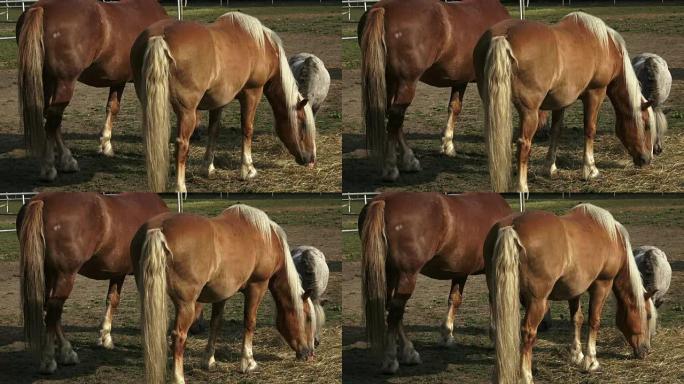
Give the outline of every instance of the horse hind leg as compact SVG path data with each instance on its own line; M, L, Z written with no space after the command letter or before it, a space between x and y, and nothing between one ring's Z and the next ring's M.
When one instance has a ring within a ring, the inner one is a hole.
M581 307L580 298L578 297L569 301L570 314L574 328L574 337L570 352L571 361L577 365L581 365L584 358L581 347L581 331L584 319Z
M185 108L177 112L177 117L178 135L176 143L176 192L187 193L187 189L185 179L186 169L186 165L189 158L189 149L190 145L189 141L190 137L196 126L196 108Z
M61 127L64 110L68 105L73 95L75 84L75 80L58 80L53 84L48 84L49 90L47 91L46 100L50 100L45 110L45 117L46 143L42 158L40 174L40 180L53 181L57 178L57 170L55 164L55 148L60 156L57 166L65 172L78 171L78 165L68 148L66 148L61 136Z
M108 157L113 157L114 153L111 142L113 123L120 109L120 104L125 86L125 84L113 87L110 88L109 95L106 107L106 117L104 126L100 134L100 144L97 152Z
M416 85L415 81L413 82L405 82L398 85L394 97L388 110L388 120L387 124L388 136L386 147L382 179L388 181L395 181L399 176L399 167L402 171L411 172L420 171L420 164L406 141L403 130L403 125L406 111L414 98ZM401 158L398 169L397 165L397 149L399 150Z
M442 343L445 347L451 347L455 345L455 341L453 333L455 317L458 309L462 302L462 294L464 287L465 279L453 279L452 281L451 288L448 300L448 311L444 322L441 327Z
M528 172L528 167L531 151L532 139L537 128L538 124L538 110L524 108L519 109L520 115L520 137L518 141L518 192L529 193L527 178Z
M195 317L195 303L191 302L175 302L176 312L175 325L171 335L172 339L173 363L174 371L173 383L178 384L184 384L183 357L185 345L187 338L188 331Z
M548 306L546 300L533 300L528 304L522 327L521 352L521 370L523 383L533 383L532 366L532 350L537 338L537 329L545 314Z
M565 109L561 109L552 111L552 119L550 141L544 168L544 171L547 176L554 176L557 172L556 161L557 155L558 141L559 141L563 123Z
M215 345L221 325L226 300L212 304L212 311L208 341L203 358L203 365L205 369L209 370L213 369L216 365L214 354L215 354Z
M206 177L210 177L215 174L214 160L216 143L218 139L218 135L220 128L221 117L223 108L211 110L209 115L208 136L208 142L203 162L203 168Z
M101 326L100 335L96 344L106 349L113 349L114 345L111 337L112 321L115 312L119 304L121 291L126 276L110 280L106 303L106 311Z
M387 332L387 343L385 349L382 367L383 372L389 374L393 374L397 372L399 367L399 362L397 358L397 340L399 336L402 342L401 359L404 364L417 364L421 363L419 355L406 335L403 329L403 318L406 304L414 291L417 275L416 273L399 272L396 280L398 284L391 299L388 303Z
M452 87L448 109L448 118L447 123L443 132L442 141L440 152L450 157L455 157L456 153L453 142L456 121L462 109L462 105L463 97L468 83L456 87Z
M73 365L79 362L78 356L67 339L62 329L61 323L61 319L64 303L72 291L75 278L75 274L63 274L54 279L54 285L51 293L46 303L46 319L47 337L41 358L40 369L40 373L52 373L56 371L57 365L56 359L63 365ZM59 344L59 349L55 355L56 344Z

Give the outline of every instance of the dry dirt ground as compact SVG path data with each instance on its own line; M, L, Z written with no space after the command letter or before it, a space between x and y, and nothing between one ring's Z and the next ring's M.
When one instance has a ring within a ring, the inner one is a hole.
M533 351L535 383L684 383L684 369L681 365L684 354L684 252L684 200L607 202L603 200L594 203L610 209L629 231L633 245L655 245L665 251L671 263L673 274L668 300L659 310L659 331L653 342L651 354L644 361L631 358L631 350L614 324L615 302L612 294L604 309L597 345L597 356L602 368L600 372L586 374L569 362L569 347L572 337L567 306L565 302L557 302L552 305L553 330L538 335L539 339ZM400 366L399 373L391 377L380 373L380 361L372 356L367 348L361 310L360 271L358 241L345 239L344 262L342 275L343 303L343 383L472 383L488 383L495 360L494 348L488 337L489 315L486 283L483 276L471 276L466 284L463 303L456 319L454 335L456 339L455 347L447 349L440 345L439 326L444 319L450 282L430 279L420 275L415 291L408 303L405 318L408 333L421 357L423 364L416 366ZM564 212L578 201L529 203L528 208L549 209L558 212ZM586 341L587 323L587 304L585 295L582 306L585 316L582 343ZM346 236L358 238L355 232Z
M595 143L595 157L601 174L598 179L586 182L581 177L583 146L582 107L579 101L567 110L557 163L559 174L551 178L542 175L542 167L549 143L546 138L534 137L529 174L529 191L639 192L684 190L683 152L684 138L684 36L681 25L684 6L651 6L647 7L617 7L583 6L582 10L599 16L624 36L631 56L645 51L661 55L668 63L674 79L668 104L670 129L666 137L664 152L648 168L636 169L626 151L614 133L614 113L608 99L604 103L599 118L599 127ZM343 192L353 192L396 189L432 191L465 191L490 189L486 154L483 139L483 112L476 85L471 83L466 90L463 110L458 121L455 135L456 157L450 158L439 153L441 132L446 123L449 90L445 88L434 88L419 82L415 98L408 110L404 127L410 145L421 162L422 171L415 173L402 173L399 180L393 183L382 183L378 166L367 158L362 122L360 82L360 55L357 43L353 40L343 42L344 83L342 92L343 106ZM529 19L555 22L563 15L577 9L553 6L533 6L526 15ZM344 23L343 36L355 36L356 23ZM517 133L517 113L514 113L514 125ZM517 17L514 10L510 8L511 16Z
M189 191L274 192L340 192L341 178L341 51L339 39L339 18L337 6L315 6L302 7L241 7L241 11L259 17L264 24L279 33L289 56L298 52L309 52L321 57L330 72L332 80L328 98L317 116L317 165L312 170L298 165L274 133L271 108L264 97L257 110L253 143L253 159L259 173L255 179L245 182L239 180L241 134L238 102L231 102L224 111L215 163L217 174L208 180L201 172L201 162L206 147L207 135L191 143L190 158L186 176ZM80 173L60 174L55 182L49 184L39 183L37 163L26 156L18 114L16 82L16 43L4 40L0 45L0 78L0 176L0 192L57 189L63 190L124 191L147 189L146 184L141 125L141 110L132 84L128 84L123 97L122 108L114 126L112 142L116 156L110 159L99 155L97 151L99 132L104 122L108 89L89 87L79 83L72 101L66 110L63 125L66 141L80 165ZM236 9L213 7L191 7L186 10L185 18L191 20L212 21L224 12ZM3 23L0 27L7 35L14 26ZM208 113L202 112L202 127L207 127Z
M336 199L328 199L288 201L288 207L277 201L253 200L242 202L263 208L275 222L279 222L286 232L291 246L307 244L317 247L325 253L331 272L324 308L328 319L314 362L295 362L294 353L281 338L274 325L274 305L269 293L259 308L254 347L255 358L259 364L258 371L247 376L238 372L241 348L243 297L239 294L229 300L226 308L222 330L218 339L216 355L218 366L216 370L209 372L201 368L201 357L205 347L207 334L189 337L185 353L185 372L187 383L260 383L290 380L306 383L339 383L341 375L341 243ZM65 306L63 321L67 335L80 358L80 364L66 367L60 366L56 374L49 376L38 374L36 365L24 348L19 301L19 269L17 261L0 261L0 383L144 383L143 374L142 349L140 342L138 299L134 280L131 276L126 281L119 310L114 319L112 334L115 345L113 350L100 349L95 343L104 309L107 282L78 277L73 291ZM185 211L214 215L233 202L208 201L186 206ZM1 234L4 248L17 248L15 234ZM205 319L210 318L211 305L205 305ZM13 258L18 258L17 250Z

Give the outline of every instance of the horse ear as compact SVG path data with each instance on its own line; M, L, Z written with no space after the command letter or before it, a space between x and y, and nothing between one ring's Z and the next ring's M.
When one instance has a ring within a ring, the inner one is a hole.
M301 109L305 107L306 103L307 105L309 101L307 98L303 98L302 100L298 102L297 107L297 109Z
M643 102L642 101L641 108L642 110L646 110L653 105L653 100L648 100Z

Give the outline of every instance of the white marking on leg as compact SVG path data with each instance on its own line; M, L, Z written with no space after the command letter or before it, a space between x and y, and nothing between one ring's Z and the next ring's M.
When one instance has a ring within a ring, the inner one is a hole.
M251 153L251 147L249 147L243 142L242 154L241 177L242 180L246 180L254 178L257 174L257 171L253 165Z
M57 364L55 360L55 333L48 331L46 338L46 342L42 352L40 365L39 372L44 373L50 374L55 372L57 368Z
M585 140L584 162L583 167L583 176L585 180L587 180L598 177L599 173L598 169L595 165L593 150L593 141L587 137Z

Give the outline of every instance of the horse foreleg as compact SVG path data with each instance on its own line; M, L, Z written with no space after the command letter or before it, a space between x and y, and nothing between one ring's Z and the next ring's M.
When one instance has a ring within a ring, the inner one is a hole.
M212 304L212 311L208 341L205 351L203 362L206 369L212 369L215 365L215 360L214 356L215 352L215 345L221 325L226 300L225 300Z
M448 109L448 114L449 114L446 126L443 132L441 149L440 152L448 156L452 157L456 156L456 153L453 142L456 120L462 109L462 101L467 85L467 83L454 87L452 87Z
M557 173L556 163L558 143L563 123L565 108L558 110L554 110L552 113L552 120L550 140L549 148L546 159L544 170L549 177Z
M177 179L176 186L176 192L187 193L187 189L185 180L186 166L189 156L189 139L196 126L196 108L191 108L187 109L183 109L177 112L178 137L176 143L176 175Z
M256 322L257 310L262 299L268 287L267 283L250 283L243 291L245 296L244 311L244 331L242 353L240 368L242 373L246 373L256 370L257 364L253 356L252 345L252 341L256 326Z
M578 365L582 364L584 357L581 347L581 331L584 318L581 308L580 297L578 297L568 301L569 305L570 314L574 327L574 337L570 352L572 362Z
M125 85L125 84L113 87L110 88L109 96L106 107L106 117L104 126L100 134L100 145L97 152L109 157L115 156L111 144L113 121L117 116L120 109L120 104Z
M256 108L261 98L263 92L263 88L249 89L243 90L238 97L240 103L241 117L241 125L243 134L242 143L241 168L240 177L243 181L256 177L257 171L253 165L251 153L251 148L253 132L253 124L255 116Z
M521 368L523 383L533 383L532 366L532 350L537 338L537 329L543 318L547 308L547 304L546 300L532 300L527 307L525 316L522 327L521 352Z
M532 139L538 126L538 110L526 109L520 109L520 137L518 141L518 192L529 193L527 178L529 159L530 159Z
M203 168L206 173L206 176L209 177L215 173L214 160L215 152L215 148L220 128L221 118L223 108L219 108L210 111L209 115L208 136L208 142L203 163Z
M441 328L443 346L450 347L455 344L453 333L455 317L458 309L462 302L462 294L466 278L461 279L453 279L452 281L451 288L448 300L448 309L446 318Z
M43 373L52 373L56 370L55 353L55 343L59 343L59 350L57 354L57 359L60 364L67 365L77 364L79 360L70 343L66 338L62 329L61 323L61 319L64 303L67 299L72 291L75 278L75 274L60 274L54 281L55 285L46 306L47 307L46 316L47 338L41 361L40 371Z
M583 367L585 371L596 371L599 367L599 363L596 357L596 341L600 324L602 309L606 299L610 292L612 286L612 282L599 281L595 281L589 290L590 295L589 306L589 328L586 351L583 362Z
M189 302L175 302L176 314L174 330L172 332L172 346L173 356L174 376L173 383L178 384L184 384L183 361L184 348L187 338L188 331L194 319L195 309L195 303Z
M402 350L401 357L403 362L416 364L420 362L420 357L413 347L413 345L403 332L402 324L406 303L414 291L417 275L413 273L408 273L400 272L397 279L398 283L393 296L389 303L387 322L388 326L384 359L382 366L382 372L390 374L396 373L399 367L399 363L397 359L397 342L398 336L402 336Z
M114 345L111 337L112 319L120 301L120 295L124 280L125 280L125 275L122 277L110 280L110 281L106 303L106 309L103 321L102 321L99 340L97 340L97 344L107 349L113 349Z
M595 164L593 149L593 144L595 136L599 109L606 95L606 88L587 91L582 98L584 113L584 127L585 139L583 165L583 178L587 180L598 177L599 172Z

